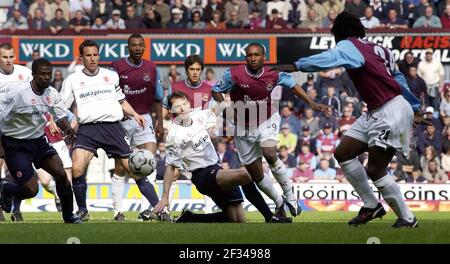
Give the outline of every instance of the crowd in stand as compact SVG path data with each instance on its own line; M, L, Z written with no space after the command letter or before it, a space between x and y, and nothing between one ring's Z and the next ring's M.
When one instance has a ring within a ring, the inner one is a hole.
M305 28L314 31L319 28L331 28L337 15L344 10L360 17L364 25L369 28L450 28L450 0L293 0L180 0L136 0L130 1L110 0L15 0L13 4L8 7L7 19L1 28L8 29L13 32L18 29L31 29L35 30L48 29L54 34L58 34L62 29L72 29L78 32L85 29L101 30L152 29L166 28L173 29L270 29Z

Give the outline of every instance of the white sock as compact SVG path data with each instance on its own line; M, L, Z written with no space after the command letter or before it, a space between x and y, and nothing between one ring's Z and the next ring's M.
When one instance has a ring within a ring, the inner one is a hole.
M204 200L205 204L204 211L206 213L212 213L213 203L214 205L212 198L206 195L204 195Z
M403 198L402 194L398 185L395 181L394 178L386 174L385 176L378 180L373 183L378 189L382 195L384 199L389 205L393 210L398 217L399 218L406 220L409 222L413 221L414 216L411 211L407 206Z
M347 180L348 180L360 197L364 203L364 207L373 209L378 205L378 201L373 192L368 182L367 175L366 171L359 160L355 158L356 159L349 160L338 164L341 166L341 167Z
M271 199L275 202L277 208L283 205L283 199L280 193L277 192L273 185L273 183L271 179L271 177L265 176L264 177L261 181L257 182L256 183L260 190L261 190Z
M125 183L124 184L125 177L121 177L115 174L114 173L112 179L111 177L112 191L112 197L113 203L114 215L117 215L119 212L123 212L123 207L122 209L123 203L123 195L124 191Z
M174 198L177 185L177 183L175 182L173 182L170 188L169 193L169 204L172 205L172 202Z
M287 199L289 201L293 201L297 200L292 190L292 185L290 181L286 167L284 163L279 159L278 159L273 166L270 166L270 169L278 183L279 183L283 191L284 195Z
M47 186L43 186L46 191L54 195L55 196L57 196L56 189L56 185L54 180L51 180L49 184Z

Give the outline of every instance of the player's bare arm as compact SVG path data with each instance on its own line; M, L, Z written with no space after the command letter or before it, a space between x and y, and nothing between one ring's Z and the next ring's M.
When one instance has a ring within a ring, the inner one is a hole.
M125 100L124 100L120 103L122 108L122 109L126 115L134 117L136 121L142 127L144 127L146 124L145 119L135 111L131 105Z
M163 191L161 199L158 203L154 208L153 211L158 214L159 213L163 211L165 207L169 207L169 191L173 181L174 181L175 175L177 168L169 164L166 168L164 176L163 187Z
M318 111L323 112L326 116L330 116L332 113L332 111L330 107L325 105L314 102L297 83L296 85L292 90L295 94L303 100L308 103L308 104L314 111Z
M291 73L289 72L294 72L299 71L296 68L295 64L284 64L280 65L276 65L271 68L273 70L280 72L286 72Z
M66 137L66 141L69 145L70 144L74 143L76 137L76 133L74 129L72 127L67 118L66 116L65 118L61 118L61 119L57 121L57 127L63 131Z
M154 109L156 116L156 122L155 131L156 137L160 140L162 139L164 135L163 120L162 105L162 101L160 100L155 100L154 103Z

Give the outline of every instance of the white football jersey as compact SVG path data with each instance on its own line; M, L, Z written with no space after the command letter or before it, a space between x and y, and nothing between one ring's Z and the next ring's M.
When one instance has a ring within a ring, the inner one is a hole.
M11 74L7 74L3 73L0 69L0 91L7 84L12 82L31 81L33 77L32 78L32 73L30 69L24 66L20 65L14 65L13 71Z
M115 122L121 120L123 117L123 112L120 103L125 97L119 85L119 77L116 72L103 68L99 68L99 72L95 76L90 76L81 71L70 74L63 82L60 94L67 108L70 108L74 101L77 107L78 113L78 120L80 124L99 122Z
M189 126L183 126L173 123L172 127L168 134L166 142L166 165L171 165L178 168L183 168L191 172L197 169L207 167L218 163L219 159L213 144L209 135L207 129L213 127L216 123L216 115L209 110L195 110L191 112L192 124Z
M4 135L18 139L33 139L38 138L44 135L44 128L47 122L46 114L51 113L56 121L67 116L66 109L58 92L55 88L51 87L47 88L42 95L36 94L31 87L31 82L13 82L6 85L4 92L0 98L0 130Z

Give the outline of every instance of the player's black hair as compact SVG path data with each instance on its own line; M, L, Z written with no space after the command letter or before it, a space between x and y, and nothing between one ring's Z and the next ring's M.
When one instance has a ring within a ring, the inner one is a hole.
M13 47L10 43L3 43L1 44L0 45L0 49L10 50L14 48Z
M354 37L361 38L365 37L365 29L361 22L359 18L349 13L344 11L337 16L333 25L331 32L335 37L336 43L349 37Z
M260 48L262 51L263 55L267 54L266 53L266 48L261 44L257 42L254 42L250 43L245 49L246 54L248 49L248 48L252 46L256 46Z
M175 91L177 92L173 92L168 98L168 105L169 109L172 108L172 100L177 99L184 99L189 100L188 96L183 92L179 91Z
M96 47L99 51L99 47L98 45L95 41L91 40L86 40L84 41L83 41L81 45L79 47L79 54L82 55L83 55L83 51L85 47Z
M32 67L32 72L33 74L37 73L38 68L42 66L45 66L52 67L52 65L50 61L44 58L40 58L34 61L33 60Z
M137 33L132 33L134 34L130 35L127 41L128 45L130 43L131 39L138 38L145 40L144 39L142 35Z
M198 55L191 55L187 57L184 62L185 70L187 71L189 67L195 63L201 64L200 65L202 71L204 68L204 63L202 58Z

